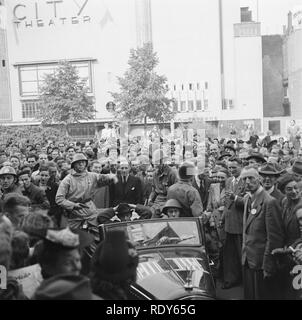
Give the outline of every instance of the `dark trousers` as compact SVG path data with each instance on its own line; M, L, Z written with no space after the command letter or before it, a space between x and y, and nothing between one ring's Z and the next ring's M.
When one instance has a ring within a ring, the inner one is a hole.
M234 234L226 233L226 237L225 242L223 249L223 265L224 283L232 285L239 284L242 282L242 267L241 263L242 249L242 234Z
M245 300L277 300L281 298L280 287L279 281L277 276L274 276L268 279L264 279L263 270L258 270L250 269L247 262L243 267L243 275L244 297Z

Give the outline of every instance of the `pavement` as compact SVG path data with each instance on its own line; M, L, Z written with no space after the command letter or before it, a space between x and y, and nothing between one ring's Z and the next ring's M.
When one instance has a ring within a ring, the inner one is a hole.
M221 289L222 283L223 282L217 281L216 288L216 295L217 299L226 300L243 300L243 286L239 286L228 289Z

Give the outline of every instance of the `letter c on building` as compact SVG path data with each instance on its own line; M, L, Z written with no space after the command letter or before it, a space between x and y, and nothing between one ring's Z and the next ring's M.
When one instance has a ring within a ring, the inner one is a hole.
M14 17L18 20L22 20L26 19L26 16L20 17L17 16L17 10L21 7L27 8L25 7L27 6L23 4L19 4L15 6L13 10Z

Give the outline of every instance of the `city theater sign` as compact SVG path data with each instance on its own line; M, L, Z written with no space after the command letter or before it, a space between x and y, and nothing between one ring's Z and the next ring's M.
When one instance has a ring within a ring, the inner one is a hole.
M64 0L47 0L43 1L39 0L40 1L32 2L31 6L21 3L18 4L13 7L13 11L14 21L13 21L17 28L24 27L24 28L45 27L51 27L61 25L68 25L66 24L74 25L82 23L87 23L91 22L91 18L89 15L85 15L85 9L87 6L89 0L75 1L75 0L67 2L73 4L71 9L67 11L71 12L70 11L74 14L67 16L62 13L62 5L64 5ZM45 18L45 12L47 12L48 18Z

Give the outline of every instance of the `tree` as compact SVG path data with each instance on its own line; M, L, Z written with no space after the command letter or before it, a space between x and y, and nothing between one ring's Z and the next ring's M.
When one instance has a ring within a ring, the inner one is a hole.
M136 49L131 49L128 63L130 68L125 72L124 77L118 77L118 81L120 86L120 93L111 93L112 96L116 105L115 113L118 118L126 119L130 121L144 121L145 129L146 129L147 118L154 121L161 123L169 121L174 117L174 113L172 112L170 107L172 100L166 97L168 89L166 87L166 77L156 74L155 69L159 62L156 53L153 52L153 47L151 43L147 43L143 47Z
M96 111L94 107L94 102L92 97L88 95L88 88L86 84L86 80L80 78L76 69L71 63L65 61L60 63L58 67L53 74L49 74L45 76L44 83L40 90L40 96L41 104L37 118L42 121L42 125L57 124L61 124L65 126L66 131L66 135L68 135L68 127L70 124L77 123L81 120L87 120L94 119Z

